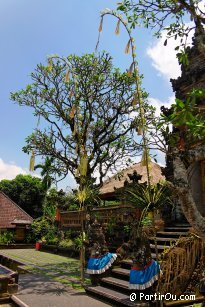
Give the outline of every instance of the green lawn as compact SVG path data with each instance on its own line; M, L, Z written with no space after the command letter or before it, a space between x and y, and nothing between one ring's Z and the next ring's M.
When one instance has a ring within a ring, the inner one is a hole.
M75 288L82 289L78 282L80 277L80 264L79 260L74 259L53 254L37 251L34 249L9 249L5 250L0 250L0 254L4 255L13 259L21 261L26 265L25 268L33 272L45 275L51 277L51 278L64 284L70 285ZM89 282L88 278L85 282Z

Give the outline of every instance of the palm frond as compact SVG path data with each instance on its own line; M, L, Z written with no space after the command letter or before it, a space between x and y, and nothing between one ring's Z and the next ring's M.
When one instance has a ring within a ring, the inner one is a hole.
M171 200L169 196L169 190L166 184L159 184L151 185L151 187L146 186L148 185L142 184L136 184L132 187L128 188L125 190L125 194L127 201L135 205L136 207L141 208L155 209L160 207L164 205L166 203L170 203L171 205Z

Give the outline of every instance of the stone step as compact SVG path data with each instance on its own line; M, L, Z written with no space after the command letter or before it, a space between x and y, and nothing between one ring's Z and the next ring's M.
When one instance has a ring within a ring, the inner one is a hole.
M181 232L165 231L158 231L157 234L158 237L167 237L171 238L171 237L175 238L179 238L181 236L187 236L188 234L188 232Z
M111 276L106 277L102 278L99 286L86 286L85 289L88 294L99 298L112 304L112 306L142 306L149 306L148 302L137 301L131 302L129 294L133 292L129 288L129 279L130 269L133 263L131 259L126 259L121 261L121 267L116 267L112 268L111 272ZM156 238L157 244L157 248L159 255L166 249L169 248L170 243L175 241L181 236L187 236L189 227L185 227L181 225L177 226L175 225L172 227L167 227L162 231L157 232L157 238L151 237L150 240L151 242L150 247L152 251L152 258L156 260L155 247L154 241Z
M174 226L179 227L189 227L190 228L191 227L189 223L175 223Z
M191 226L187 227L181 226L182 227L178 226L172 226L174 227L170 226L169 227L165 227L164 230L165 231L173 231L184 232L182 231L186 232L189 231L190 227Z
M85 289L88 294L94 296L96 296L106 301L112 302L112 306L116 306L114 307L121 306L131 306L129 307L136 306L134 307L143 306L150 306L146 303L138 302L134 301L133 303L130 299L129 295L124 294L120 292L107 288L103 286L85 286Z
M149 239L150 243L151 244L155 245L155 239L156 241L158 246L159 245L164 245L169 246L173 244L177 241L177 238L156 237L156 239L155 238L151 238Z
M169 245L173 242L176 242L177 238L162 237L155 237L157 238L153 237L150 237L149 240L150 240L152 244L154 244L153 241L154 243L156 239L156 242L166 242L168 246Z
M165 245L167 244L161 245L157 245L155 248L155 244L150 244L150 247L153 252L154 249L154 252L156 247L158 251L158 252L162 252L170 246Z
M122 279L127 280L129 279L129 275L130 271L131 270L123 268L119 267L120 268L113 268L112 270L112 274L113 276L117 276Z
M120 262L121 263L121 267L122 269L126 269L130 270L131 265L132 267L133 261L130 259L125 259ZM151 254L152 259L156 259L156 254L154 253Z
M101 279L101 282L103 286L110 288L116 289L116 290L121 292L121 293L125 292L124 293L130 294L129 283L129 281L121 279L115 277L109 276L110 277L105 277Z
M121 261L121 268L130 270L131 267L133 262L131 259L125 259Z

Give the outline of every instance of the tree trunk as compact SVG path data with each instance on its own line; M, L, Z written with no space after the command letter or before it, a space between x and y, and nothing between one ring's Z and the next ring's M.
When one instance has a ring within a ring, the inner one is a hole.
M84 276L85 262L85 249L83 241L84 241L84 224L83 215L84 211L81 211L81 231L82 245L80 251L80 258L81 274L81 283L83 286L85 278Z
M205 220L199 211L194 200L191 189L190 185L189 185L187 172L183 162L180 157L179 158L178 156L173 159L174 173L175 180L177 181L176 185L174 187L178 195L181 206L184 214L187 220L190 224L197 232L201 237L205 239Z

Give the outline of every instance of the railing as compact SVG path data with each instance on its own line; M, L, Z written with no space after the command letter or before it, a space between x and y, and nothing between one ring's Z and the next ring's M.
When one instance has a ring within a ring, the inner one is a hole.
M131 206L127 205L128 206L121 206L107 207L95 208L89 212L92 218L96 217L102 224L106 224L112 221L113 220L116 222L131 222L134 218L138 218L139 213L137 209L136 209ZM57 213L58 219L57 219L61 228L72 228L74 227L76 229L81 227L81 226L82 217L84 222L86 219L86 212L82 211L58 211Z
M204 254L204 246L202 240L197 236L193 234L185 238L180 238L174 246L168 249L164 253L161 265L162 273L158 287L159 292L163 294L169 293L177 295L181 295L185 291L187 287L191 277L199 262L199 261Z

